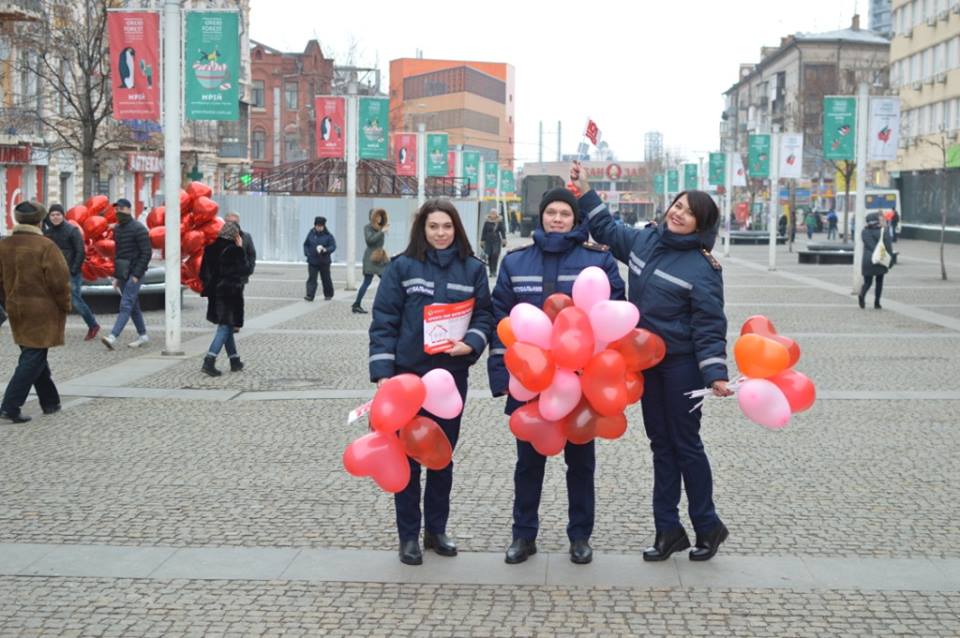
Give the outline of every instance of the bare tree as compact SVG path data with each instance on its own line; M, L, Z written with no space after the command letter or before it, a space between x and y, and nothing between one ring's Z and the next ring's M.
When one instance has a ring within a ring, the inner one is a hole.
M948 150L951 145L945 132L941 127L941 132L934 137L926 137L920 138L922 142L935 147L939 152L939 161L935 173L938 177L938 188L940 195L940 214L941 228L939 248L941 275L942 280L947 280L944 250L948 209L948 193L946 181L946 174L948 166Z

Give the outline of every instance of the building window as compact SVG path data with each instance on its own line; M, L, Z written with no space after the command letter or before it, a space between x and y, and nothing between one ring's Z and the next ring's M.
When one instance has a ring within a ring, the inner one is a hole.
M298 110L298 84L295 82L287 82L285 85L285 102L287 110Z
M929 78L932 74L933 62L933 51L931 47L922 52L922 78L925 79Z
M263 80L253 80L252 85L252 106L255 108L265 108L265 84Z
M960 67L960 59L958 59L958 44L960 44L960 37L955 37L947 42L946 65L947 70L954 69Z
M934 67L934 73L943 73L945 70L946 42L942 42L935 46L933 51Z
M260 128L253 131L251 139L251 156L253 160L261 160L265 159L266 132Z
M946 129L946 124L944 120L945 102L941 101L935 104L933 108L933 119L931 128L933 132L938 132Z
M297 161L304 159L300 146L300 139L298 133L286 133L284 137L285 162Z

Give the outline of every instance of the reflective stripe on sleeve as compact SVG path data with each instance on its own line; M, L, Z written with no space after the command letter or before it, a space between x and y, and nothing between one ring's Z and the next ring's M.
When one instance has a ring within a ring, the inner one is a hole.
M712 357L699 362L699 369L703 369L708 366L717 364L726 365L726 359L719 357Z

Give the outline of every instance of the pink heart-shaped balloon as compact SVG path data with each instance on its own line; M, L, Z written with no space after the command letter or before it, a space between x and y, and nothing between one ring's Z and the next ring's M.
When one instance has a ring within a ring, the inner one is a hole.
M410 466L400 440L395 435L378 432L371 432L360 437L348 445L343 454L343 464L348 473L357 477L369 476L384 490L391 493L397 493L405 489L410 479Z
M572 288L572 295L575 305L589 314L593 306L598 302L609 299L610 293L610 284L607 275L600 267L591 266L584 269L577 277Z
M631 332L636 326L639 320L639 310L632 302L617 300L603 300L596 303L589 312L590 321L595 337L598 341L612 342L618 340Z
M425 387L426 393L422 408L428 412L442 419L453 419L463 411L463 402L453 376L448 370L438 368L429 371L420 378Z
M516 379L513 375L509 375L509 380L508 389L511 396L519 401L526 402L538 397L538 393L529 390L522 385L520 381Z
M745 416L756 423L770 429L782 429L789 423L791 416L791 408L785 395L774 383L766 379L749 379L741 384L737 392L738 403Z
M582 395L580 380L575 373L565 369L557 369L550 387L541 393L538 403L540 413L543 418L549 421L559 421L568 415L579 403Z
M535 345L545 350L549 350L551 346L552 323L549 317L540 309L528 303L519 303L510 311L510 326L517 341Z

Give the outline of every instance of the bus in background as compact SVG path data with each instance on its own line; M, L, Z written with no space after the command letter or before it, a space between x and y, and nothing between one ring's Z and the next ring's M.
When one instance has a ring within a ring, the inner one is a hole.
M897 210L900 217L900 224L903 223L902 211L899 191L895 189L868 188L866 192L865 205L867 213L878 212L882 215L887 211ZM844 214L847 210L846 201L846 193L836 193L836 212L839 218L839 229L843 235L843 220ZM856 200L855 192L851 191L849 196L850 224L854 224L854 218L853 214Z

